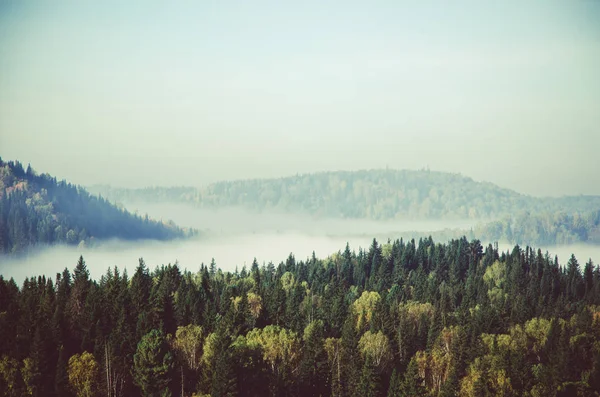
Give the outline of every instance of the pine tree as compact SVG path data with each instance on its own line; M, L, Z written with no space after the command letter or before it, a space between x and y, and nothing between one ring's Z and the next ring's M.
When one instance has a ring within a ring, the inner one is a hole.
M347 396L356 395L359 389L359 380L361 375L360 358L357 349L358 339L356 334L355 325L352 316L348 316L345 322L342 330L341 351L342 374L341 381L344 389L342 394Z
M375 397L379 395L379 386L380 380L376 369L371 362L368 356L363 365L358 391L359 389L360 396L369 397Z
M390 380L390 384L388 390L387 396L390 397L401 397L402 395L402 380L400 375L394 367Z
M579 267L579 263L573 254L572 254L567 264L567 274L568 280L567 293L570 299L575 300L581 298L584 291L582 287L583 287L583 282Z
M303 337L304 345L300 367L300 378L302 385L300 395L326 395L328 388L326 380L327 357L324 348L324 324L322 320L315 320L305 328Z
M588 303L593 303L594 272L594 265L591 259L585 264L583 276L584 290L584 295Z
M232 302L225 316L218 319L215 332L207 337L207 341L209 346L210 354L202 358L207 361L211 369L210 388L210 392L211 396L226 396L228 397L237 395L237 380L235 372L232 350L230 347L233 335L232 333L234 325L234 303ZM207 349L207 345L205 342L205 353Z
M57 396L66 396L70 395L69 383L67 370L68 366L68 362L65 351L64 347L60 346L59 350L58 359L56 365L55 387L55 391Z
M234 371L231 350L229 349L230 339L226 332L217 332L214 346L215 352L214 368L211 385L211 396L226 396L228 397L237 395L237 390L236 379Z
M80 257L73 273L73 282L70 295L65 308L67 318L69 321L69 334L72 338L68 352L74 352L79 350L81 342L83 338L83 332L82 325L84 322L84 318L87 314L85 311L85 306L91 283L89 276L89 272L82 256Z
M401 389L402 391L401 396L412 397L417 397L426 396L427 394L425 387L423 385L423 379L419 375L417 363L414 357L410 361L405 373L404 378Z
M141 257L136 271L131 280L131 285L129 289L129 294L131 299L132 311L132 317L136 324L136 334L138 339L139 339L150 330L151 324L149 316L149 306L150 294L152 287L152 279L149 274L148 270L143 259Z
M168 388L173 377L174 362L172 353L170 352L168 344L162 331L154 329L142 337L141 341L138 344L134 359L133 375L135 384L140 388L143 396L156 396L167 397L171 396L171 392Z
M590 387L592 391L597 392L595 393L600 394L600 351L594 348L593 360L593 364L588 382Z

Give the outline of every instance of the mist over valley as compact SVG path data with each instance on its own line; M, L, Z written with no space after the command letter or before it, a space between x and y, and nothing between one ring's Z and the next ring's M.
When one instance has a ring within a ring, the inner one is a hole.
M29 166L26 171L19 162L5 162L0 171L5 192L2 197L3 250L10 255L1 259L0 272L5 278L15 277L19 282L38 273L53 277L58 269L69 268L81 254L86 259L93 277L98 278L114 266L131 270L140 258L144 258L150 267L178 263L181 267L194 272L214 259L223 271L240 270L255 258L262 264L271 262L278 264L291 254L301 260L315 254L322 258L344 249L347 242L355 252L368 249L374 238L383 243L401 238L406 241L433 238L435 242L442 243L465 236L470 240L479 239L484 245L499 242L506 250L515 245L532 246L559 256L562 265L573 253L582 260L598 257L596 249L600 240L600 211L594 211L600 196L580 196L538 199L456 175L423 171L368 171L306 175L301 178L220 182L206 189L172 188L125 189L94 185L88 193L84 188L57 181L46 174L39 175ZM26 224L14 217L15 211L29 211ZM102 208L104 215L99 216L96 208ZM30 233L28 238L18 237Z
M261 266L270 262L276 265L286 260L291 253L297 260L305 260L314 254L322 259L345 249L347 242L353 251L367 250L375 237L382 245L388 241L402 238L406 241L433 236L435 243L445 243L451 238L459 238L474 227L478 220L468 220L378 221L366 219L327 219L284 213L256 213L241 208L207 209L187 204L169 203L123 203L130 212L147 215L154 219L174 222L178 225L198 230L197 236L167 241L148 240L132 241L111 239L98 241L88 246L40 246L18 258L5 257L0 262L0 274L7 279L13 276L19 285L26 277L42 275L53 278L65 268L72 269L80 255L84 257L92 278L97 280L116 265L122 272L125 268L130 275L136 268L139 258L143 258L150 270L164 265L177 263L181 269L198 272L202 263L207 266L214 260L218 268L225 272L241 271L245 265L248 270L255 258ZM600 261L600 245L577 243L578 244L533 246L553 258L557 254L560 265L565 265L572 253L583 263L591 258L595 263ZM501 240L498 248L502 251L511 251L514 245ZM495 241L481 241L484 246Z

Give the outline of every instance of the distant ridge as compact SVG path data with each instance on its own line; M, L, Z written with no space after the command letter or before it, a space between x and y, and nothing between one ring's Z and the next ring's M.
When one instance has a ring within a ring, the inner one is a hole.
M273 210L340 218L365 218L379 220L406 219L469 219L490 220L513 215L519 212L528 211L534 213L563 211L568 212L586 212L600 209L600 196L571 196L556 198L539 198L526 195L486 182L476 182L472 178L457 174L426 170L407 170L373 169L371 170L323 172L268 179L252 179L216 182L200 189L190 187L123 189L106 186L94 186L89 189L117 202L145 201L152 202L181 202L190 203L206 208L241 207L256 211Z

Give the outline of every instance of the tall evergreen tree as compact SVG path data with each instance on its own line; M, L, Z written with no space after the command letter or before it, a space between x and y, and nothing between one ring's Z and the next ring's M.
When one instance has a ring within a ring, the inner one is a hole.
M173 377L174 360L168 344L162 331L154 329L142 337L141 341L138 344L134 359L133 375L135 384L139 387L143 396L154 397L168 397L172 395L169 386Z

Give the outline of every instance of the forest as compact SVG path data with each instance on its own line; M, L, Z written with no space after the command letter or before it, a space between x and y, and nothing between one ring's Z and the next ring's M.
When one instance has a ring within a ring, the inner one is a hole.
M95 239L121 238L126 240L149 239L165 240L191 235L195 231L181 229L171 222L164 223L130 213L124 209L115 206L100 196L91 195L81 187L70 184L65 181L59 181L47 174L38 175L29 165L26 170L18 161L3 162L0 158L0 254L20 254L37 245L46 245L58 243L74 245L93 243Z
M185 202L208 208L217 208L237 206L256 211L274 210L309 214L320 217L349 218L367 218L376 220L413 219L459 219L494 220L525 211L533 213L580 212L594 211L600 209L600 196L532 197L485 182L478 182L468 177L457 174L425 170L373 169L375 170L327 172L297 175L283 178L239 180L217 182L198 189L190 187L153 187L138 189L116 188L104 185L93 186L89 188L91 192L102 195L112 201L121 202L145 201L150 202Z
M511 216L507 216L495 221L480 224L475 227L471 235L485 241L504 241L517 244L524 242L531 244L549 246L571 244L581 242L586 242L592 244L600 244L600 209L595 211L570 213L562 212L548 212L533 214L527 211L521 211Z
M420 220L472 220L475 225L469 230L432 230L425 232L398 230L395 236L426 237L430 234L444 240L464 235L484 241L500 241L512 244L546 246L584 242L594 244L600 244L600 196L532 197L456 174L423 170L389 170L346 171L299 175L276 179L260 179L218 182L199 189L188 187L153 187L138 189L116 188L104 185L90 187L90 191L99 194L116 203L183 203L204 208L219 208L238 207L260 213L284 213L307 214L317 218L370 219L397 223L401 227L403 221Z
M297 259L291 254L278 264L253 262L250 267L224 273L214 261L193 272L181 269L177 263L150 267L141 258L133 274L112 267L98 280L91 279L84 258L74 259L74 269L58 272L55 278L31 277L19 285L0 276L0 388L6 396L383 396L589 396L600 395L600 268L590 260L582 264L574 255L564 264L537 249L517 246L503 253L495 246L462 237L440 244L429 238L380 242L374 239L368 249L351 251L349 246L326 258Z

